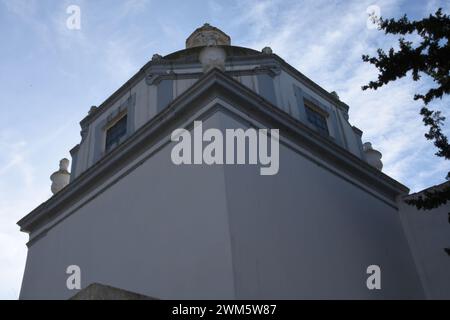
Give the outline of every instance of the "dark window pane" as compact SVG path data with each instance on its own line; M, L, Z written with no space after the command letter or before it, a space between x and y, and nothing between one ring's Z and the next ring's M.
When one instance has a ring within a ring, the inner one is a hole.
M127 115L126 115L120 119L116 124L108 129L106 133L106 140L105 151L107 152L120 141L121 138L126 135L127 129Z
M315 126L320 133L325 135L328 136L329 134L326 118L326 117L312 109L308 107L305 107L306 111L307 118L310 123Z

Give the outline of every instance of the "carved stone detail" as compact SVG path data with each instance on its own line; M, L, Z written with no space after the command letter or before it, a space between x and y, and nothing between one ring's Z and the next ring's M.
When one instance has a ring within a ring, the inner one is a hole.
M273 78L281 73L281 67L277 64L274 64L270 65L262 65L254 68L253 70L257 73L266 73Z
M158 54L154 54L152 57L152 60L150 61L154 61L153 62L162 60L163 58L162 56Z
M262 49L262 53L269 55L273 53L272 49L269 47L265 47Z
M153 72L148 74L145 79L147 85L155 85L159 84L162 79L160 78L166 75L169 75L165 72L161 71L157 72Z
M221 30L206 23L203 26L197 29L187 38L186 43L186 48L190 48L202 46L206 46L231 45L231 38Z
M217 68L225 72L226 53L224 49L220 47L213 46L211 47L207 47L203 49L200 54L199 59L203 66L203 70L205 73L214 68Z
M69 184L70 178L70 174L68 171L68 169L70 162L68 159L65 158L60 161L59 168L59 170L53 173L50 177L51 181L52 181L51 190L53 194L57 193Z

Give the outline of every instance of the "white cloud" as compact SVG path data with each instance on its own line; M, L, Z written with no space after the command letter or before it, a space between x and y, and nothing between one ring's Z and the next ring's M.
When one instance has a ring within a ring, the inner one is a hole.
M0 0L0 5L3 4L6 8L8 12L16 16L26 25L32 30L35 35L37 35L42 43L50 47L52 43L52 34L51 30L48 25L44 23L45 19L42 15L42 11L39 10L39 2L35 0Z
M123 16L128 16L134 14L142 13L152 2L151 0L127 0L123 2L123 6L122 10Z
M0 130L0 264L1 268L0 277L0 299L17 299L19 294L21 281L25 264L27 235L20 232L16 222L33 209L50 197L50 180L41 178L50 176L51 172L38 172L37 168L41 164L35 160L44 152L48 153L58 150L55 142L65 130L68 125L63 125L42 138L31 146L25 139L21 138L21 134L13 130ZM35 178L39 173L39 179ZM57 164L55 160L55 171Z
M362 91L361 86L376 78L377 73L374 67L361 61L362 54L375 54L378 47L388 48L397 46L397 39L393 36L389 37L379 30L371 30L366 27L367 16L366 9L369 5L376 4L381 7L381 14L388 17L404 14L399 8L401 2L385 1L332 2L326 1L313 1L291 2L272 0L266 1L245 1L238 5L241 15L236 18L236 23L246 27L247 36L243 37L244 45L257 49L270 45L274 52L329 91L336 90L343 101L350 105L350 122L364 131L363 141L371 141L375 147L383 153L384 172L415 190L443 181L448 169L444 160L435 157L432 143L426 140L423 136L426 130L419 114L420 104L412 99L414 94L422 89L420 83L413 83L411 79L402 80L375 91Z
M423 137L425 129L418 114L420 105L412 100L413 94L422 88L419 83L403 80L376 91L362 91L361 86L376 77L376 70L361 61L362 53L374 54L377 47L388 48L396 44L395 37L386 37L383 33L366 28L366 8L374 3L380 6L382 15L399 16L404 12L400 8L404 1L333 1L245 0L236 4L210 0L207 4L191 10L206 9L202 21L193 21L193 25L199 26L211 17L216 25L225 31L234 31L233 44L259 49L270 45L274 52L329 91L336 90L343 101L350 105L350 122L364 130L364 141L373 141L374 147L382 151L386 173L406 184L415 191L443 180L448 168L447 163L435 157L433 145ZM90 2L78 0L82 13L82 30L70 31L65 26L67 15L64 8L73 1L59 2L49 16L42 17L41 2L34 0L0 0L1 4L23 24L29 26L42 42L42 46L66 57L81 56L63 61L78 61L80 65L54 65L62 74L73 78L74 71L97 62L93 76L119 86L140 68L142 60L156 52L162 53L175 47L182 49L185 38L193 30L186 30L174 13L168 12L166 16L154 13L146 30L124 23L128 19L159 8L152 8L150 0L129 0L102 12ZM27 236L19 232L15 223L27 213L50 196L48 177L52 170L38 164L42 153L52 153L55 159L55 170L65 144L56 140L66 127L48 130L51 134L32 145L17 132L0 132L0 284L0 298L17 298L25 261ZM424 12L431 12L441 4L450 8L449 2L431 1L414 5ZM102 90L94 95L107 98ZM115 19L104 18L106 13L111 14ZM103 24L97 25L96 15ZM98 91L95 85L88 90ZM145 36L152 31L152 37ZM81 64L86 59L91 62Z
M1 2L4 4L8 11L9 11L19 16L24 19L28 19L36 14L38 6L38 2L35 0L2 0Z
M123 81L129 78L138 70L138 66L135 64L130 56L130 48L134 47L131 43L124 41L110 40L112 41L108 41L107 45L105 65L106 69L110 75L119 81Z

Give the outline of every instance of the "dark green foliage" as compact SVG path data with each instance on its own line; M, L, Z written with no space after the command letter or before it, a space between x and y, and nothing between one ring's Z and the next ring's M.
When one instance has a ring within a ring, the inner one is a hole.
M434 86L425 93L415 95L413 99L422 101L424 105L420 112L423 118L424 125L428 127L428 132L424 135L427 139L432 141L437 149L437 156L450 160L450 146L447 138L441 130L445 120L440 111L428 110L428 105L432 100L441 98L450 93L450 16L442 13L442 9L438 9L435 14L418 21L410 21L406 15L399 19L379 19L379 28L387 34L402 35L417 35L421 38L417 45L403 37L399 38L399 50L390 49L387 54L382 49L377 50L378 57L370 57L366 55L362 56L363 61L373 64L379 71L378 79L362 87L363 90L376 89L391 82L404 77L410 72L414 81L419 81L424 74L433 80ZM450 189L448 185L438 190L427 192L417 198L406 201L411 205L415 205L418 209L429 210L436 208L450 200ZM446 179L450 179L449 172Z
M437 190L428 191L424 191L421 195L414 199L407 200L405 201L407 204L414 205L419 209L429 210L437 208L442 205L446 203L450 197L450 185L446 184L445 186ZM450 224L450 219L449 222Z

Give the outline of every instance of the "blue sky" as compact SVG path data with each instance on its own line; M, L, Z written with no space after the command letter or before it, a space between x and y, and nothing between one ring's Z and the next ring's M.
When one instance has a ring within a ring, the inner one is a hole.
M450 9L450 1L313 1L265 0L227 1L85 0L0 0L0 37L3 43L0 54L0 299L14 299L18 297L25 260L27 235L20 233L15 223L26 214L51 196L49 175L58 168L59 160L64 157L70 158L69 150L80 141L79 122L87 113L91 105L99 105L156 53L164 55L183 48L185 40L192 31L206 22L220 28L231 36L233 44L260 50L266 46L328 91L337 91L341 99L350 106L350 122L364 131L363 142L371 141L374 147L383 153L384 172L416 191L443 181L449 168L448 163L434 156L435 149L423 136L425 129L418 114L421 105L412 99L415 92L423 92L431 83L426 79L421 83L413 83L408 79L399 81L377 91L361 91L361 86L376 77L376 69L360 61L363 53L374 54L377 47L388 48L396 45L396 38L367 27L367 6L378 5L382 16L399 17L405 13L412 18L420 18L442 7L448 13ZM68 30L66 8L73 4L81 7L81 30ZM442 108L450 102L448 98L433 104L437 108Z

